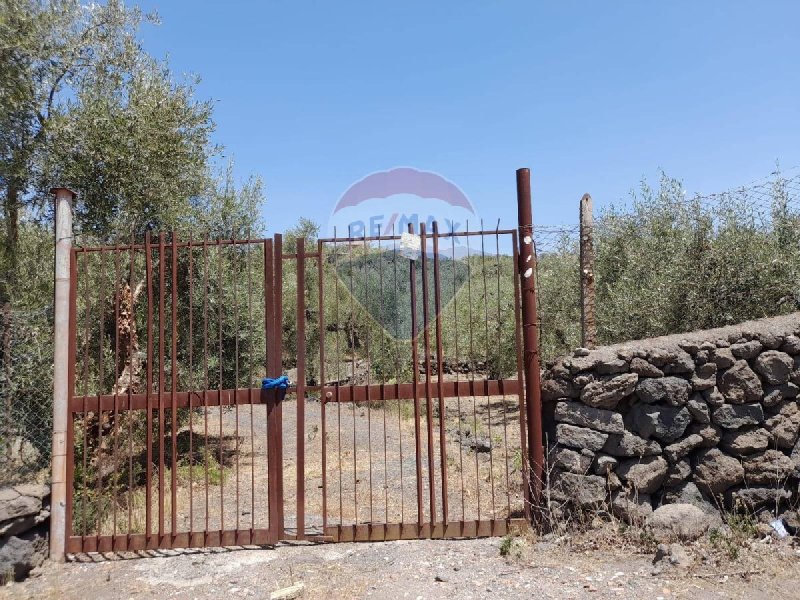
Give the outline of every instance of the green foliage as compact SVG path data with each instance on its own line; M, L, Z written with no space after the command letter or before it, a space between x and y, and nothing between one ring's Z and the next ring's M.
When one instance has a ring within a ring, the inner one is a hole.
M800 272L800 216L795 196L797 181L778 177L769 184L707 199L687 200L679 181L663 176L657 190L644 183L633 195L631 206L609 208L596 219L594 231L597 322L599 342L604 344L721 326L798 310L800 298L797 283ZM569 351L580 344L580 309L577 241L565 240L556 250L539 256L539 294L543 356L548 359Z

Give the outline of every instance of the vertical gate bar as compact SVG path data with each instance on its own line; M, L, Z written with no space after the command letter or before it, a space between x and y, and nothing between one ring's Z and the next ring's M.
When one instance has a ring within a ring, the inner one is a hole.
M98 368L97 401L98 405L97 420L97 445L96 449L97 457L96 492L98 505L96 518L96 530L99 537L102 533L103 499L101 474L103 471L102 462L103 436L103 412L100 399L104 391L103 387L104 379L104 362L105 302L106 279L105 274L105 252L100 251L100 278L98 288L98 308L99 314L98 347L99 354L98 361Z
M193 494L194 482L194 454L193 405L192 401L195 395L194 376L194 361L193 348L194 344L193 317L193 256L194 250L193 237L190 231L187 248L188 254L188 360L189 364L188 375L189 449L189 526L190 539L194 529L194 520L193 516L194 510Z
M112 464L116 464L118 456L119 402L118 386L119 378L119 348L120 326L120 253L119 241L117 239L114 250L114 282L113 286L114 294L114 367L113 402L113 426L112 430L113 438L112 447L113 457ZM112 546L117 534L117 511L118 497L117 492L118 486L117 481L113 479L112 500Z
M171 311L171 381L170 385L171 397L171 525L172 543L174 543L177 532L177 458L178 450L177 437L178 417L177 398L178 374L177 351L177 309L179 300L178 291L177 267L178 263L177 258L178 249L176 231L171 232L171 300L172 304Z
M338 247L336 239L336 227L334 227L334 240L333 244L334 266L334 297L336 317L336 335L335 340L336 346L336 364L337 378L335 390L335 399L337 410L337 446L339 485L339 524L343 526L343 480L342 457L342 444L341 407L339 391L341 379L341 368L340 337L341 326L338 285Z
M321 423L322 449L322 521L323 535L327 527L327 431L326 412L327 398L325 392L326 379L325 374L325 323L324 300L324 246L322 241L317 241L318 300L319 361L320 399Z
M275 327L274 331L275 353L275 375L279 376L282 371L283 280L283 242L281 234L275 234L274 251L275 265L274 269L275 279L274 291L275 297ZM278 501L277 510L278 521L276 525L276 530L282 539L285 534L284 505L285 501L283 475L284 464L283 453L282 409L283 401L283 394L278 390L274 412L275 416L275 430L277 434L277 454L276 463L278 467L276 474L277 497Z
M438 222L433 220L433 237L434 271L435 330L437 361L437 392L439 403L439 434L442 502L442 517L445 527L448 522L448 494L445 421L444 380L442 329L441 312L441 288L439 249L439 237Z
M467 247L467 282L469 337L469 356L468 360L470 376L473 391L471 395L471 400L473 411L473 435L477 435L477 398L474 394L475 372L474 332L473 327L472 276L471 262L472 262L469 231L469 224L466 220L465 235ZM475 460L476 488L477 521L481 521L480 491L480 487L479 483L480 479L478 455L477 450L473 452Z
M70 248L69 317L69 323L68 327L69 335L67 354L67 396L69 409L67 413L67 430L66 451L67 471L66 476L65 539L69 539L73 533L75 454L75 440L74 423L75 415L71 409L71 401L75 394L77 349L77 268L77 252L75 248Z
M296 240L296 319L297 323L296 338L297 363L296 388L296 514L297 539L303 539L305 535L305 400L306 374L305 279L306 260L305 255L305 239L301 237Z
M89 426L89 417L86 398L89 392L89 363L90 347L91 311L90 276L89 276L91 263L90 254L84 252L84 276L85 280L84 289L85 318L83 330L83 343L84 347L82 375L83 409L83 421L82 425L83 433L82 480L83 493L81 500L82 532L82 538L86 537L88 533L88 520L86 515L88 494L88 452L90 431Z
M152 529L152 476L153 458L152 454L153 448L152 432L153 426L152 393L153 378L152 373L153 339L153 282L151 237L149 229L145 234L145 269L147 292L147 310L146 391L147 426L146 437L146 455L145 524L146 545L149 549Z
M348 225L348 249L349 271L350 313L348 327L349 344L351 348L351 367L349 379L351 389L355 382L355 369L356 365L355 344L355 317L354 298L353 275L354 270L352 254L353 248L352 237L350 228ZM355 398L352 398L351 406L352 410L353 432L353 459L354 503L355 523L357 526L359 522L357 498L358 499L357 457L356 430L356 405Z
M273 392L262 389L262 400L266 407L267 419L267 430L266 434L267 444L268 479L267 485L268 497L268 514L269 540L272 544L278 541L278 499L277 495L276 472L280 468L276 464L276 434ZM265 342L266 346L265 363L265 377L274 377L275 332L274 269L273 240L264 240L264 287L265 309Z
M503 406L503 429L506 485L507 507L507 513L510 518L511 515L511 505L510 478L508 458L507 407L505 389L501 387ZM498 341L502 339L502 321L500 301L501 292L500 277L500 257L499 242L500 238L499 233L499 219L495 234L496 248L496 262L495 266L497 287L496 302L497 315ZM501 365L500 344L497 344L496 349L498 368L499 370ZM499 377L503 377L502 373Z
M428 309L429 299L427 264L426 230L424 222L420 224L422 276L422 283L423 299L422 303L423 325L424 358L425 364L425 394L427 437L427 455L429 483L430 520L431 531L436 521L436 494L435 471L435 458L433 436L433 413L431 401L432 393L430 355L429 314Z
M400 522L405 524L404 501L404 477L402 437L402 416L401 401L399 392L400 372L399 340L400 334L399 327L400 319L399 294L394 294L395 353L394 357L395 377L395 395L397 399L398 419L398 436L400 472ZM398 283L398 269L397 252L395 234L395 226L393 222L392 227L392 242L393 246L392 251L394 290L399 290Z
M247 387L251 390L249 394L250 424L250 434L251 454L255 457L254 411L254 400L252 390L254 384L253 345L254 340L252 306L252 250L251 233L248 228L246 251L247 285L248 337L248 382ZM254 538L255 522L255 458L251 465L251 503L250 507L251 517L251 525L250 529L251 543Z
M516 171L520 252L519 271L522 277L521 288L525 379L528 427L528 447L533 473L533 500L539 508L543 479L544 458L538 340L538 324L535 283L535 268L536 258L534 253L530 179L530 171L526 167Z
M240 468L239 459L240 447L239 424L239 405L238 400L239 378L239 313L238 309L239 299L237 282L238 278L237 263L237 257L238 249L235 243L235 228L231 236L231 246L230 251L232 256L231 260L234 324L234 397L235 429L234 435L235 439L235 459L236 463L235 467L236 497L235 504L236 516L235 525L237 540L240 527Z
M528 465L526 423L526 407L521 336L520 282L516 271L519 260L517 232L512 230L513 266L515 270L512 274L514 289L515 341L517 376L518 384L520 439L521 465L523 478L523 488L524 516L529 522L531 518L531 502L530 471Z
M364 332L365 341L364 344L367 365L366 370L366 386L365 390L366 394L367 412L368 448L368 463L369 475L368 479L369 487L369 527L371 532L372 524L374 520L373 507L373 471L371 445L371 433L372 429L371 408L370 385L370 371L372 366L369 343L369 328L367 325ZM367 250L366 232L365 230L362 244L364 255L364 284L365 295L364 306L369 307L369 280Z
M165 295L165 264L164 260L165 250L164 232L160 232L158 250L159 256L159 309L158 321L159 325L158 396L159 444L159 501L158 514L159 518L158 531L158 543L159 547L163 544L164 528L164 514L165 508L164 491L165 449L164 445L165 425L164 388L164 331Z
M380 391L380 403L383 420L384 473L383 485L384 491L384 522L389 524L388 489L388 457L386 419L386 413L385 386L386 382L385 371L382 367L380 377L381 384ZM378 241L379 286L379 309L380 339L381 343L380 350L381 363L386 360L385 347L385 309L383 279L383 266L384 260L383 251L380 238Z
M224 459L223 448L224 444L223 429L223 418L224 360L223 337L223 308L224 300L223 277L223 247L218 236L216 240L217 261L218 309L217 314L218 336L218 376L219 424L218 428L219 436L218 461L220 470L224 470ZM220 539L225 528L224 513L224 477L220 477L220 501L219 506L220 521L219 525Z
M130 363L128 381L128 407L129 413L127 417L128 425L128 468L129 472L128 489L128 522L126 542L129 546L132 529L133 491L134 482L133 467L133 454L134 450L133 437L133 417L132 408L134 353L134 339L138 336L135 327L134 279L136 251L134 246L135 240L133 229L130 238L129 287L131 291L130 308L130 329L128 341L128 355Z
M485 246L485 239L486 235L483 229L483 222L481 219L481 256L483 288L484 319L485 331L484 349L486 365L488 366L489 362L489 331L488 327L489 315L489 304ZM496 519L496 508L493 453L490 449L489 456L489 472L491 495L492 519ZM488 434L490 445L492 444L492 428L491 399L487 390L486 397Z
M209 270L208 247L208 234L204 233L202 245L203 261L203 371L203 392L202 396L204 423L204 478L205 500L205 519L203 535L204 546L208 541L210 522L209 477L208 408L209 371L208 360L208 306L209 284L208 276Z
M455 231L451 224L451 249L453 276L453 295L452 299L453 307L453 344L454 360L456 367L456 391L458 415L458 424L459 438L463 435L462 422L462 408L459 388L460 368L459 362L460 358L458 343L458 328L457 293L458 289L456 273ZM461 490L461 512L460 531L463 536L464 528L464 522L466 518L465 505L464 471L463 466L463 445L459 440L459 467Z
M417 499L417 524L420 532L424 522L422 480L421 450L420 407L418 383L418 364L416 302L416 260L409 260L410 286L411 316L412 371L412 376L414 411L416 477ZM408 233L414 234L413 223L408 223Z

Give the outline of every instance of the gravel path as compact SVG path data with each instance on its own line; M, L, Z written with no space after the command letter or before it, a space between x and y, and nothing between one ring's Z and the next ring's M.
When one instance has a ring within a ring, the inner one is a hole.
M669 570L654 576L651 556L612 550L582 552L542 543L533 544L518 556L506 558L500 556L501 539L472 540L426 540L363 544L283 545L273 549L216 550L150 553L154 557L123 560L86 559L100 562L75 562L62 565L47 564L36 577L0 589L0 598L94 598L101 600L140 598L206 599L231 598L268 598L271 592L295 582L305 583L305 598L384 598L388 600L430 598L604 598L649 599L696 598L704 600L728 598L800 598L800 574L797 568L797 551L790 546L753 551L753 560L715 567L699 565L688 572ZM749 569L758 573L745 579Z

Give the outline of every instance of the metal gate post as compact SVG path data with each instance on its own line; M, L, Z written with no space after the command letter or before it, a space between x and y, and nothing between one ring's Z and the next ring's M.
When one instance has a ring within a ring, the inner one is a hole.
M527 427L529 459L532 471L531 478L533 509L534 520L541 507L541 495L544 476L544 458L539 356L537 304L535 285L536 259L533 238L532 208L531 203L530 171L527 167L516 170L519 237L519 262L518 269L521 280L521 291L525 384Z
M72 202L77 194L66 188L54 188L49 191L55 195L55 258L54 345L53 424L51 476L52 486L51 496L50 549L50 558L59 562L64 561L67 526L67 431L69 418L70 376L70 339L74 333L70 328L72 275L71 271L72 239Z

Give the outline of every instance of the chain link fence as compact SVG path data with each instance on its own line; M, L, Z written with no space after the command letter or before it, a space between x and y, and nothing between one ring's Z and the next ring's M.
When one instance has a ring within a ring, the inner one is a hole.
M0 370L0 481L8 484L26 481L46 480L49 476L49 466L52 438L53 327L53 314L52 305L34 310L17 311L7 307L0 314L0 335L2 346Z
M800 308L800 166L785 172L776 172L748 185L716 194L688 197L679 182L663 176L657 189L643 186L628 205L609 207L595 214L589 237L593 239L594 261L582 278L593 282L598 345L727 325L747 320L793 312ZM579 258L582 244L587 242L578 225L534 228L537 254L541 353L546 361L582 345L581 301L582 276ZM575 213L578 217L579 202L576 198Z

